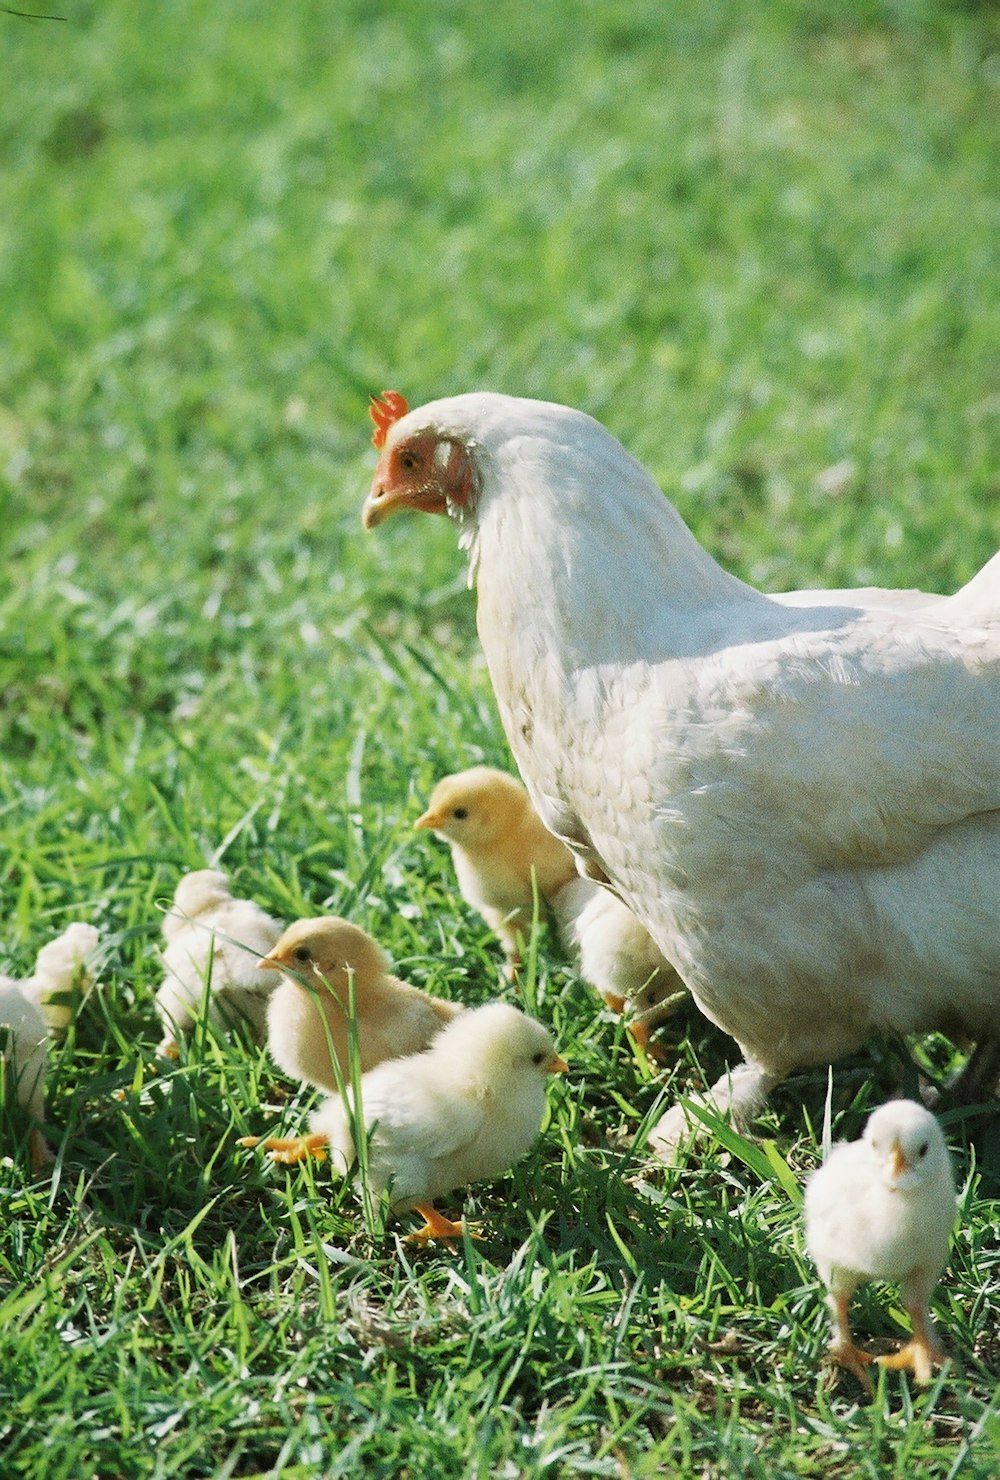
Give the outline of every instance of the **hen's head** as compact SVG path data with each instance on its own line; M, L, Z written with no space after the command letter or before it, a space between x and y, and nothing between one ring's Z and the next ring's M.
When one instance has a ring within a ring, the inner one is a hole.
M388 391L372 403L371 413L376 425L373 441L381 454L363 511L364 526L369 529L401 509L454 515L460 522L482 515L484 503L502 486L529 484L538 496L548 487L558 498L579 471L594 468L595 459L624 454L620 446L604 428L583 413L561 405L489 392L473 392L435 401L411 411L400 394Z
M473 436L471 427L441 414L440 409L449 403L435 403L411 413L404 398L396 392L384 392L381 398L372 400L371 413L376 428L372 441L381 453L370 492L363 507L363 524L368 530L402 508L441 515L466 509L472 499L476 480L472 450Z

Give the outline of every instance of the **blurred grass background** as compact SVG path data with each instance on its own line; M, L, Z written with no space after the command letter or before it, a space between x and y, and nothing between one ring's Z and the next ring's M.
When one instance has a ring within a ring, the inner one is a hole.
M427 1474L995 1475L998 1457L995 1212L969 1155L964 1223L943 1298L959 1372L918 1398L897 1382L863 1412L815 1382L825 1322L790 1200L720 1148L685 1176L637 1189L616 1142L652 1107L660 1086L544 941L534 1001L575 1064L539 1154L482 1204L495 1236L485 1251L401 1263L395 1242L368 1244L353 1199L322 1178L248 1167L232 1140L281 1105L294 1120L306 1103L247 1045L200 1038L176 1070L150 1078L160 910L180 871L217 861L274 914L345 912L375 931L411 980L476 1001L496 990L496 952L458 897L444 857L409 827L437 775L482 760L507 765L452 532L443 521L398 521L367 539L357 513L372 467L366 396L391 385L417 402L479 386L564 401L596 414L646 463L703 541L731 570L767 588L871 583L951 590L996 550L1000 528L999 17L993 5L938 0L500 4L485 12L463 0L143 6L107 1L56 6L59 21L0 14L0 505L7 577L0 595L1 969L27 976L37 948L71 918L92 918L106 934L104 981L56 1063L48 1103L61 1158L52 1193L30 1181L20 1154L4 1160L1 1274L5 1465L10 1475ZM814 1164L824 1076L804 1077L769 1123L796 1172ZM727 1051L692 1014L673 1035L674 1089L714 1074ZM853 1136L890 1078L871 1062L841 1076L840 1131ZM892 1330L893 1301L861 1300L859 1328Z

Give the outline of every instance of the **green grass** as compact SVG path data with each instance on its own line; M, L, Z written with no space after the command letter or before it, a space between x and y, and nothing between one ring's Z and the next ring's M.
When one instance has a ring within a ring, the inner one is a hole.
M21 1120L5 1111L0 1234L0 1466L5 1476L747 1476L994 1477L1000 1466L996 1149L949 1126L963 1191L961 1220L935 1312L953 1363L925 1393L884 1375L872 1405L819 1378L826 1317L803 1246L796 1186L817 1160L826 1073L802 1074L776 1095L755 1143L717 1140L684 1171L649 1171L627 1147L658 1101L716 1077L729 1049L691 1010L667 1031L668 1070L654 1074L542 935L530 1000L572 1062L536 1151L504 1182L470 1190L466 1210L486 1221L486 1243L420 1253L367 1233L358 1200L325 1170L275 1171L235 1146L238 1135L301 1123L310 1102L246 1043L198 1035L177 1067L152 1073L160 911L181 870L217 862L275 915L344 912L374 932L414 983L475 1003L497 991L498 951L458 897L444 850L410 827L437 776L476 761L509 764L475 637L462 560L446 522L399 520L368 539L357 514L372 467L366 394L395 385L414 401L480 386L571 402L602 418L653 471L705 544L736 572L766 586L869 583L952 589L997 547L1000 282L996 116L1000 31L990 6L913 0L509 4L487 13L461 0L137 7L105 0L57 7L65 22L0 17L0 495L8 578L0 597L2 970L27 975L39 945L76 917L99 924L106 944L102 980L53 1063L48 1108L59 1159L51 1185L27 1174ZM891 1045L837 1068L835 1131L853 1136L900 1072ZM900 1333L897 1293L870 1287L857 1299L857 1330L872 1341ZM918 1049L939 1070L951 1052L936 1039Z

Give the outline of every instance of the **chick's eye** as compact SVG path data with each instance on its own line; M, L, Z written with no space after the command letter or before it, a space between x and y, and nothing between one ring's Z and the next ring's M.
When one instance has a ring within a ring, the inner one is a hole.
M458 820L465 820L468 816L468 810L463 807L455 807L452 812L453 817Z
M304 947L298 947L294 953L295 959L302 961L307 961L311 959L311 954L308 948Z
M539 1065L542 1063L545 1056L543 1052L539 1051L532 1056L532 1060L533 1064Z
M929 1143L926 1142L921 1144L918 1150L918 1155L921 1159L926 1155L929 1149Z

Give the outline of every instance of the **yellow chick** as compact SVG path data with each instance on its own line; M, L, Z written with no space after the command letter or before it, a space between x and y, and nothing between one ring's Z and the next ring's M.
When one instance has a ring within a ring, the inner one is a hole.
M12 1077L15 1096L19 1105L27 1111L33 1122L29 1134L29 1156L33 1170L38 1171L53 1161L53 1155L40 1129L40 1123L44 1121L44 1096L48 1038L48 1031L41 1010L31 996L29 983L21 983L0 974L0 1030L6 1029L6 1044L2 1052L6 1074Z
M932 1366L944 1359L932 1329L928 1303L947 1259L949 1238L956 1216L956 1197L950 1158L937 1120L924 1107L910 1100L892 1100L871 1113L861 1140L835 1145L825 1163L810 1177L805 1194L806 1244L828 1291L827 1301L833 1317L833 1339L829 1348L834 1361L853 1373L867 1390L872 1389L866 1368L873 1358L853 1342L848 1315L849 1302L859 1285L874 1280L897 1281L913 1327L913 1338L895 1354L876 1358L885 1367L911 1370L919 1383L929 1382Z
M158 1052L172 1058L177 1058L177 1035L185 1033L198 1016L209 976L208 1016L214 1027L222 1031L234 1018L248 1021L258 1041L264 1036L268 996L281 981L277 970L258 972L258 960L267 954L280 936L282 927L253 902L234 898L226 874L207 869L184 874L177 886L172 908L163 919L163 932L166 944L163 954L164 980L154 1002L164 1031Z
M369 1189L378 1199L388 1190L393 1213L417 1210L426 1222L409 1237L415 1240L461 1237L462 1226L439 1213L433 1203L460 1186L501 1176L528 1152L539 1132L545 1109L547 1076L567 1070L546 1027L508 1004L495 1002L463 1013L444 1029L425 1052L384 1063L366 1074L361 1081L361 1113L368 1138L367 1163ZM346 1174L356 1157L352 1126L341 1097L329 1098L311 1117L313 1136L329 1145L333 1163Z
M93 985L93 976L87 967L87 961L99 944L99 931L89 923L73 922L57 937L41 948L37 955L34 974L27 985L42 1014L50 1033L56 1036L64 1034L69 1024L72 1009L70 999L74 986L79 988L81 1001L85 1000Z
M505 954L508 977L513 977L521 963L522 934L530 927L533 907L532 873L542 898L547 901L577 873L571 851L544 827L529 799L526 789L516 778L494 767L478 766L443 778L434 788L427 809L414 825L420 829L430 829L449 843L461 893L497 935Z
M335 1061L345 1082L348 1077L349 978L353 976L358 1051L362 1073L387 1060L424 1050L443 1026L463 1010L461 1004L437 998L391 975L388 955L365 930L335 915L295 921L284 933L260 965L284 973L268 1007L268 1046L273 1059L290 1076L333 1094L338 1090Z
M505 953L508 978L514 975L520 963L522 933L531 923L533 904L532 872L542 897L552 910L564 946L578 957L582 976L597 989L609 1007L619 1014L629 1002L638 1009L632 1030L639 1042L646 1043L652 1026L667 1015L684 985L641 924L618 898L592 880L579 877L572 851L544 827L519 779L497 768L478 766L439 780L416 828L428 828L449 843L461 893L497 933Z

